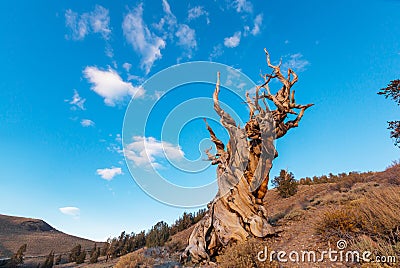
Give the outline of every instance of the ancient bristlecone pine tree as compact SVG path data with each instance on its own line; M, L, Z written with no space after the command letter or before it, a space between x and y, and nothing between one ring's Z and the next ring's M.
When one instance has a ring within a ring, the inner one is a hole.
M246 98L250 111L249 119L244 128L240 127L228 113L221 109L219 102L220 83L219 74L213 96L214 108L220 118L220 122L228 132L230 137L227 146L218 138L206 122L206 126L216 147L216 155L211 154L209 150L205 151L213 165L217 165L218 194L208 206L208 211L202 220L197 223L189 239L189 243L183 255L183 259L190 258L195 262L206 261L218 254L218 251L232 241L242 241L252 236L261 238L274 233L273 227L268 223L264 200L267 190L270 169L272 168L272 160L278 156L273 140L283 137L289 129L297 127L306 109L314 104L302 105L296 104L292 87L298 80L296 73L289 68L285 77L280 70L280 64L275 66L271 64L268 52L265 48L267 64L272 69L272 73L263 75L264 83L256 87L255 95L252 99L246 92ZM274 95L270 92L269 83L276 78L283 86ZM269 110L266 103L266 99L274 103L275 110ZM293 121L288 118L289 114L293 114ZM263 102L261 107L260 100Z

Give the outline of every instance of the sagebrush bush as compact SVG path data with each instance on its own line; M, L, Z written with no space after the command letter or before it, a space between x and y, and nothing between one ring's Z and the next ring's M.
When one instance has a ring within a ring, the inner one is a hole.
M353 249L358 251L359 252L363 252L368 251L372 253L372 255L369 259L375 259L377 255L378 256L386 256L384 257L392 256L396 256L396 257L400 256L400 242L393 244L384 239L378 238L374 240L370 237L366 235L361 235L357 239L356 238L352 244Z
M291 210L288 214L287 213L284 217L285 220L295 221L299 221L303 219L304 217L304 210L298 209L293 209L295 210Z
M251 238L246 241L235 243L230 245L225 249L223 253L218 256L217 259L218 267L227 268L233 268L231 267L240 268L256 268L279 267L279 265L275 262L270 263L268 259L264 262L260 262L257 257L258 252L264 249L267 244L265 241L259 239Z
M398 161L393 161L393 163L382 173L383 179L387 181L389 183L395 185L400 185L400 162Z
M322 236L323 238L328 240L349 239L353 238L355 234L359 231L359 220L354 212L349 208L339 208L341 209L336 209L325 212L315 227L316 233Z
M151 267L154 265L154 261L152 258L145 256L143 251L139 252L133 252L121 257L120 259L114 267L117 268L134 268L147 267Z

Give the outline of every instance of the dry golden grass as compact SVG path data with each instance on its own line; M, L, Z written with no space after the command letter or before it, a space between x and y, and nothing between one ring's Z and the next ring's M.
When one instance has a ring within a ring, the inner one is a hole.
M268 243L259 239L251 238L247 240L248 241L233 244L227 247L221 255L217 257L218 267L227 268L237 267L238 268L251 268L255 267L259 268L280 267L277 263L267 260L263 262L259 261L257 256L258 252L265 249L266 245L268 247Z
M149 267L153 267L155 261L151 258L146 256L145 255L143 250L138 250L138 251L122 256L114 267L117 268L134 268Z
M332 241L336 241L339 239L352 239L355 233L359 231L358 227L359 223L356 215L352 209L346 208L341 208L337 209L329 210L324 213L321 219L315 227L316 233L324 239Z
M346 236L352 233L363 233L371 236L386 237L392 238L393 240L398 239L398 235L400 226L400 192L398 187L387 187L383 188L377 188L360 196L358 199L354 199L346 204L334 209L327 211L321 219L316 227L317 233L329 236L336 234L340 237Z
M388 187L376 188L372 191L361 193L358 199L348 203L338 208L327 211L315 226L316 233L320 235L324 239L332 241L342 238L347 239L353 249L361 252L368 251L372 252L372 257L381 256L396 256L398 259L400 255L400 191L399 187L389 186ZM371 264L366 264L362 267L379 267L377 266L367 266Z
M370 237L366 235L362 235L353 241L352 246L353 249L358 251L359 252L363 252L368 251L372 253L372 255L371 259L377 258L375 257L378 256L383 256L387 257L390 256L394 256L398 259L396 260L399 261L400 247L400 242L393 244L384 239L378 238L374 240Z
M400 217L400 192L398 187L389 187L385 188L377 189L375 191L367 193L363 199L353 204L353 208L357 211L357 216L362 220L362 230L368 234L376 236L386 237L387 236L394 240L399 239Z

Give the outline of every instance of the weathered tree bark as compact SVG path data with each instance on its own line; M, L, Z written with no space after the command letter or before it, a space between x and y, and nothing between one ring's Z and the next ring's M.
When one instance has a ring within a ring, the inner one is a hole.
M215 111L219 115L221 124L228 131L230 139L226 147L224 143L218 139L211 127L206 122L206 126L216 147L216 155L210 154L211 148L205 152L213 165L217 165L218 195L208 204L208 211L204 218L197 223L189 239L189 243L182 257L185 261L188 257L194 262L206 261L218 254L219 250L233 241L242 241L251 236L262 238L274 233L274 229L268 222L268 214L265 208L264 199L267 189L272 162L278 155L274 145L275 140L285 135L289 129L297 127L306 109L314 104L300 105L295 103L294 92L291 88L297 82L298 78L294 71L289 69L286 78L280 70L280 64L276 66L271 64L268 52L265 48L265 51L268 66L273 70L271 74L262 75L265 81L262 85L257 86L255 95L252 99L247 92L246 98L250 111L250 117L244 128L237 125L233 118L220 107L218 98L220 89L219 73L213 97ZM269 84L273 79L277 79L281 82L282 86L275 94L271 94ZM273 102L277 109L270 111L266 104L266 99ZM295 119L289 120L288 114L296 115ZM264 107L260 106L259 100L263 101ZM294 109L301 110L297 114Z

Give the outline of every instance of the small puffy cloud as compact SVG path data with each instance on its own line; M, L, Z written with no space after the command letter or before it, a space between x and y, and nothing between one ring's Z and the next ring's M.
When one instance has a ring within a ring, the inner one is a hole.
M146 74L148 74L155 61L162 58L161 50L165 48L166 44L164 40L160 37L151 32L143 20L143 5L141 4L126 15L124 18L122 26L124 35L128 43L132 45L134 51L138 53L141 59L141 67L145 70Z
M122 139L121 134L116 134L115 140L120 143L122 142Z
M96 172L100 177L108 181L112 180L115 176L120 175L122 174L122 170L121 168L113 167L111 168L97 169Z
M80 124L84 127L90 127L95 126L95 124L92 120L88 119L82 119L80 122Z
M71 100L64 100L67 102L70 104L71 104L71 109L74 110L80 109L81 110L85 110L84 104L86 100L79 95L78 91L74 89L74 92Z
M226 37L224 40L224 45L227 47L232 48L236 47L240 44L241 36L241 32L239 31L237 32L235 32L233 36L229 37Z
M105 104L109 106L115 106L116 103L121 102L128 96L132 96L136 98L144 95L145 92L142 86L137 87L133 86L130 82L126 82L122 80L122 79L116 71L110 68L107 70L101 70L96 67L86 67L83 72L85 77L92 84L91 89L99 95L104 98Z
M128 72L129 72L132 66L133 65L127 62L126 62L121 66Z
M155 90L154 94L153 94L152 98L156 100L160 99L165 93L165 91L163 91Z
M289 56L289 60L285 61L281 68L284 70L286 70L290 68L298 72L304 71L306 68L310 63L305 59L304 59L302 54L301 53L297 53Z
M159 141L153 137L134 136L131 143L125 146L124 151L126 157L130 160L138 167L149 168L152 166L159 169L163 167L159 160L162 158L167 158L176 160L180 160L184 157L184 153L179 145L174 145L168 142L163 141Z
M71 31L71 36L67 38L71 38L74 40L84 40L85 36L92 32L101 34L104 39L108 41L111 31L109 24L110 24L109 10L99 5L95 5L94 11L80 14L69 9L65 13L65 24L67 28Z
M192 51L192 50L196 48L197 46L195 30L190 28L188 25L184 24L180 24L177 31L175 35L178 39L178 40L177 44L181 46L187 50L187 57L191 59Z
M254 26L252 30L251 29L251 34L255 36L256 35L260 33L260 27L262 23L263 19L263 15L262 14L258 14L254 20Z
M59 208L59 211L64 214L70 216L71 216L76 219L78 219L80 214L80 209L76 207L61 207L63 208Z
M188 10L188 21L190 21L198 18L205 15L206 19L208 25L210 22L209 17L209 13L204 9L205 8L201 6L197 6Z

